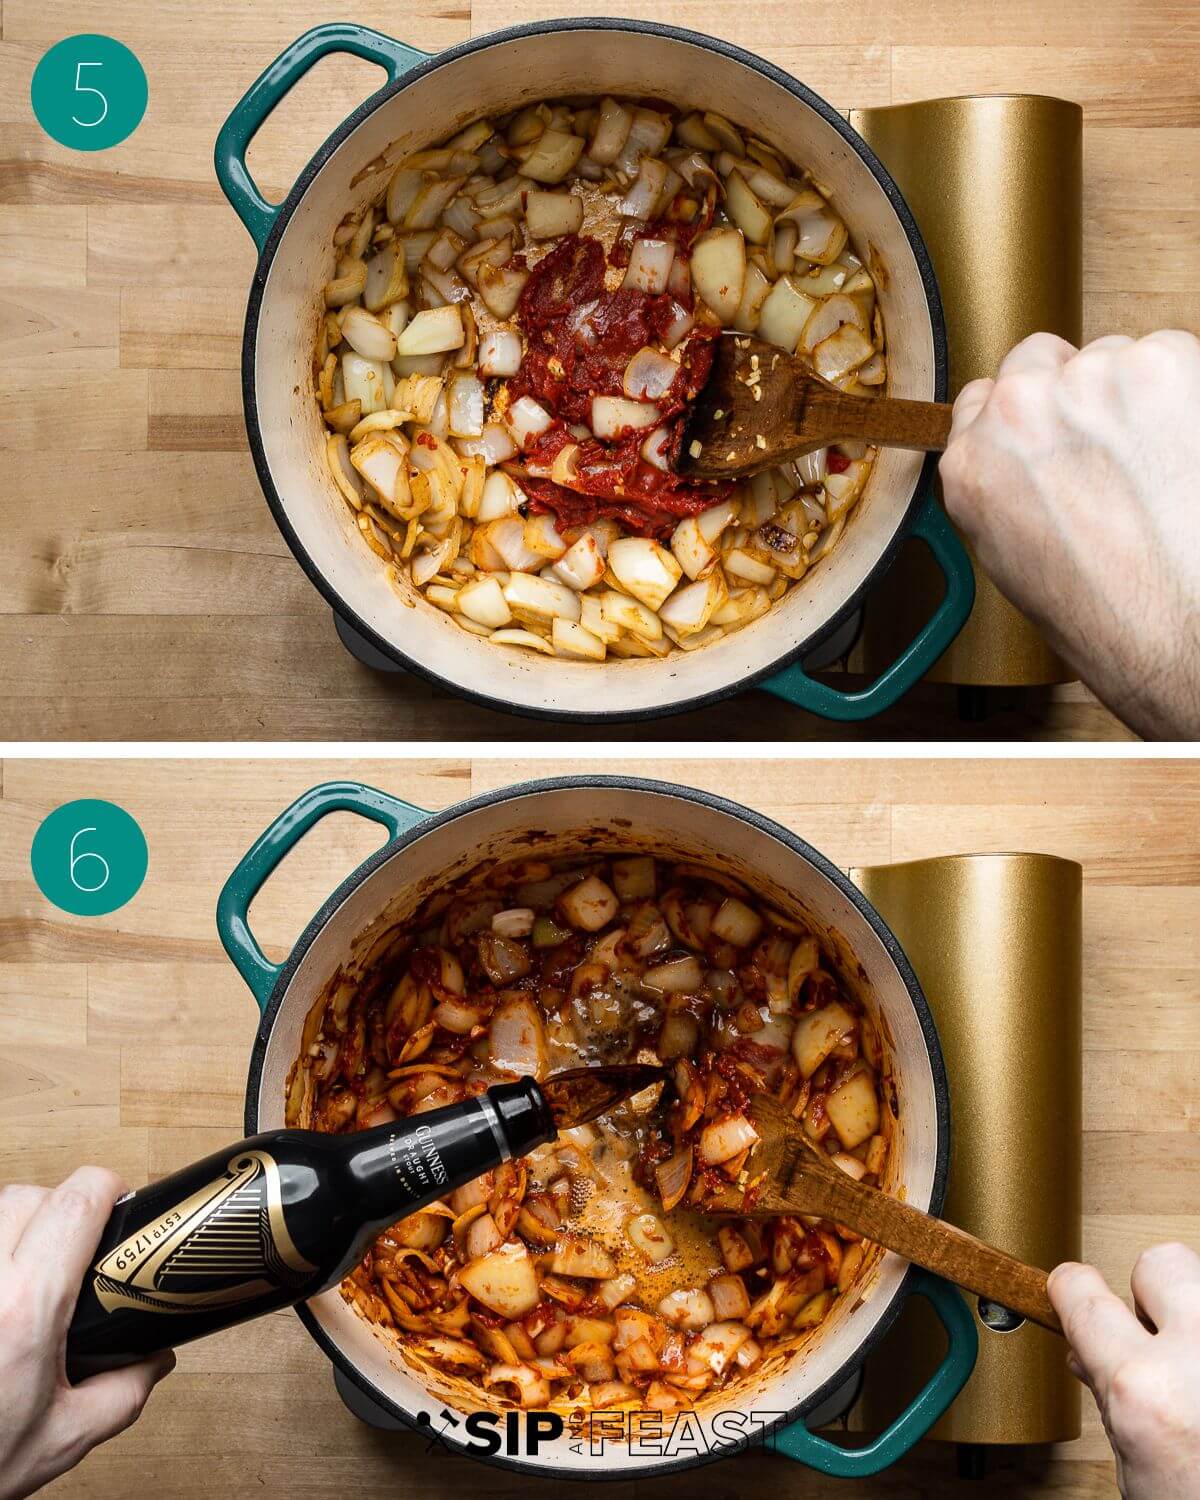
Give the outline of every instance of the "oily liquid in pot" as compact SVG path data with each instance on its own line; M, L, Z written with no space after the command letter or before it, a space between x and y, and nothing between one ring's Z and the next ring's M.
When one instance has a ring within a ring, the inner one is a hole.
M595 1135L590 1147L579 1146L596 1172L596 1182L580 1175L574 1184L564 1230L578 1232L602 1244L615 1257L618 1275L628 1274L636 1278L636 1301L652 1306L671 1292L702 1285L725 1269L714 1249L715 1221L697 1211L678 1206L667 1218L674 1249L662 1262L651 1263L632 1247L624 1231L631 1215L650 1213L662 1218L662 1204L634 1180L632 1171L648 1117L661 1101L660 1081L667 1073L659 1065L639 1063L579 1067L596 1048L571 1041L565 1028L556 1029L550 1043L551 1065L558 1069L541 1086L561 1131L559 1142L537 1149L526 1161L532 1178L538 1181L538 1161L550 1155L578 1123L588 1124L582 1110L569 1115L570 1104L555 1105L556 1097L570 1101L586 1092L598 1102L602 1096L619 1097L634 1080L633 1073L644 1072L647 1080L638 1093L613 1107L601 1103L588 1127Z

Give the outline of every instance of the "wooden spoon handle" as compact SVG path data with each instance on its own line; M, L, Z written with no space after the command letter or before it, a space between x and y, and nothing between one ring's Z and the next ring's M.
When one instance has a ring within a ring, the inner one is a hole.
M949 404L893 398L848 396L843 393L810 386L806 392L801 429L826 435L830 441L841 439L858 440L874 444L930 451L943 451L948 443L953 409Z
M1047 1273L985 1243L966 1232L872 1187L865 1186L836 1169L815 1171L802 1161L787 1197L802 1212L829 1218L952 1282L997 1303L1054 1332L1063 1332L1046 1290Z

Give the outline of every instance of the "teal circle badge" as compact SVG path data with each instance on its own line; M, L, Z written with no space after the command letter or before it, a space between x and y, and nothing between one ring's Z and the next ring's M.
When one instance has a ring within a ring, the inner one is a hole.
M67 147L82 151L102 150L118 144L134 132L145 112L149 95L146 73L133 51L114 39L100 34L80 34L62 40L45 53L36 67L31 84L32 109L39 124L52 139Z
M148 851L145 837L137 821L121 807L105 800L81 799L62 805L46 817L35 834L30 854L33 876L44 897L61 910L80 916L106 915L125 905L139 890L147 873Z

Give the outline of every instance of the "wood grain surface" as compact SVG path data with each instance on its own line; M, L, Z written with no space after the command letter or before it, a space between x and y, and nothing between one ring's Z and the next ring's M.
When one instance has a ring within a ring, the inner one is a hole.
M0 1179L54 1183L82 1161L106 1161L134 1185L238 1138L256 1009L217 941L213 913L219 886L255 836L288 801L316 782L349 774L432 809L522 778L594 770L594 762L402 761L9 761L4 764L0 813ZM795 829L842 867L971 850L1035 849L1084 864L1084 1250L1123 1291L1139 1249L1169 1237L1200 1244L1200 768L1194 761L628 761L604 769L656 776L730 795ZM412 1495L447 1500L463 1491L504 1498L529 1492L520 1478L425 1451L422 1440L373 1434L348 1416L333 1393L329 1366L292 1315L286 1312L181 1350L179 1371L157 1392L143 1421L50 1490L62 1500L125 1500L134 1493L183 1500L247 1492L281 1500ZM845 1486L760 1454L653 1484L654 1496L711 1500L763 1490L799 1497L868 1494L898 1500L959 1494L1091 1498L1116 1495L1108 1452L1095 1412L1087 1409L1083 1439L1048 1452L1000 1455L994 1481L969 1489L955 1484L953 1454L933 1444L868 1486ZM137 817L148 837L151 874L133 902L107 919L70 919L41 899L29 876L28 847L39 821L57 804L80 795L113 798ZM327 894L378 842L377 828L337 813L300 843L255 901L251 923L272 956L280 957Z
M320 21L351 17L433 50L518 20L609 12L668 21L729 38L794 72L842 109L958 92L1043 91L1078 100L1085 106L1085 321L1087 334L1200 324L1200 200L1195 167L1200 129L1200 11L1191 0L1068 0L981 5L965 0L788 1L630 0L417 0L401 9L381 1L121 0L3 0L0 9L0 453L5 546L0 551L0 714L12 739L528 739L529 722L466 704L407 675L376 674L352 661L335 638L328 611L289 553L264 504L244 442L237 371L244 303L255 260L249 239L219 193L210 164L217 129L251 78L302 30ZM1001 696L984 724L961 722L952 688L924 687L886 716L858 729L832 726L763 694L638 729L638 737L687 741L828 738L1114 738L1126 733L1080 686ZM129 141L92 158L54 145L31 119L27 85L39 55L65 34L113 30L141 56L151 83L147 117ZM251 149L251 166L269 196L281 197L323 137L378 83L378 71L355 59L325 60L278 109ZM622 727L581 737L626 739Z

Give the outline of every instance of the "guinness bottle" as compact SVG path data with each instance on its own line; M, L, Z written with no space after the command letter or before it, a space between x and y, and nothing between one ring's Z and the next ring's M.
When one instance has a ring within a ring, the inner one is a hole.
M500 1164L554 1138L560 1126L595 1118L622 1098L660 1079L663 1070L632 1065L559 1073L540 1086L531 1080L496 1085L477 1097L357 1133L333 1134L286 1129L260 1134L122 1198L115 1204L79 1298L67 1340L67 1372L73 1381L315 1296L340 1281L384 1228Z

